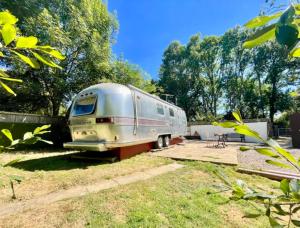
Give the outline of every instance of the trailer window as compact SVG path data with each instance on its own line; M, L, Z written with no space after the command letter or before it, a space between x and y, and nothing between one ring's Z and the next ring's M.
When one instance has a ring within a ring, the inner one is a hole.
M76 101L73 111L73 115L85 115L92 114L94 112L95 108L96 101L96 97L87 97L89 98L84 98Z
M174 117L174 110L171 108L169 108L169 115L172 117Z
M164 115L164 110L163 105L159 104L157 104L157 113L161 115Z

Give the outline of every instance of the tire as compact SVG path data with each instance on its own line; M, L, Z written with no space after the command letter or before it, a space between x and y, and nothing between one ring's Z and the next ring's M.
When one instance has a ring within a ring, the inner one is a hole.
M170 144L170 137L168 136L164 136L163 141L163 145L164 147L168 147Z
M154 149L161 149L163 146L163 141L164 141L162 136L159 136L156 142L155 143L154 147L156 148Z

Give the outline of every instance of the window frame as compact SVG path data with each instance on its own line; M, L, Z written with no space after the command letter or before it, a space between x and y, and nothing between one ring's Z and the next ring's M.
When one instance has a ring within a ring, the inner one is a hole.
M156 103L156 113L162 116L166 115L165 114L164 106L162 104L158 103ZM162 110L162 114L160 111L158 110Z
M81 98L77 100L74 102L74 106L72 112L72 116L85 116L94 114L96 109L98 97L96 96L91 96L87 97ZM92 108L91 112L80 114L76 114L75 109L76 111L75 107L76 109L77 102L79 102L85 99L87 99L88 98L94 98L93 108Z

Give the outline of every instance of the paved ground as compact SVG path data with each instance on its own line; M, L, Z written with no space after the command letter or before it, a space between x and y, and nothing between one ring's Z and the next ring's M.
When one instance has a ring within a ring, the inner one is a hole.
M139 181L146 180L153 177L170 172L171 172L183 167L184 166L180 164L175 163L166 165L150 169L140 172L136 172L129 175L122 176L113 178L109 180L102 181L94 184L82 186L78 186L65 190L63 190L25 201L16 202L5 204L0 206L0 217L6 216L19 213L30 209L39 207L62 200L64 200L75 197L80 197L88 194L93 193L112 188L122 185L133 183Z
M217 148L213 146L213 142L209 142L196 140L187 140L181 145L177 145L170 148L159 151L154 152L150 155L172 158L176 159L191 160L197 160L201 161L217 163L229 165L237 165L241 168L253 170L266 171L273 171L289 173L298 173L293 170L283 169L266 163L265 160L271 158L260 154L253 150L242 152L239 149L240 146L244 145L254 146L258 146L258 144L248 143L228 142L226 148L219 147ZM278 141L281 146L289 151L294 155L297 160L300 158L300 149L296 149L290 148L290 139L280 139Z
M232 165L238 165L238 158L237 160L239 148L241 144L239 143L229 143L225 148L221 147L217 148L213 146L213 142L207 142L196 140L186 140L183 144L177 145L170 148L159 151L154 152L150 155L156 156L167 157L177 159L197 160L223 164Z

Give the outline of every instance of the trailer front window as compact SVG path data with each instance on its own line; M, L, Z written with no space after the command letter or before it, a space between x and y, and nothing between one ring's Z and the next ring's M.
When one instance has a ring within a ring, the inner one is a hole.
M96 97L87 97L89 98L84 98L76 101L73 111L73 115L77 116L78 115L85 115L92 114L94 112L95 108L96 101Z

